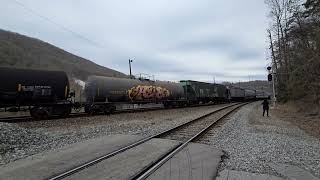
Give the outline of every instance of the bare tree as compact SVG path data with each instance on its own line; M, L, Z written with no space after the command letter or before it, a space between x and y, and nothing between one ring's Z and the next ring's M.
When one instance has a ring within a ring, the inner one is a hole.
M278 91L283 100L287 100L301 98L308 96L312 96L317 103L320 103L320 85L319 81L320 77L320 53L319 49L320 41L320 0L307 0L303 5L301 0L264 0L270 9L270 15L269 15L271 22L270 28L267 30L270 43L271 59L276 69L278 84Z

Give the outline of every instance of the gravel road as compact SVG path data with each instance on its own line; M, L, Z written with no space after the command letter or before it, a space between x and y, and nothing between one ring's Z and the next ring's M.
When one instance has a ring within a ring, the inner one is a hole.
M320 140L307 134L296 126L273 115L271 110L271 117L262 117L261 107L260 102L256 102L244 107L236 113L220 127L214 130L216 133L207 143L224 150L227 155L220 167L220 171L225 169L232 170L245 171L255 173L269 174L282 177L267 163L283 163L297 166L309 172L318 177L320 177Z
M195 107L191 108L175 109L133 113L118 114L107 116L102 116L84 117L64 119L40 121L26 122L15 124L0 123L0 165L6 164L13 161L35 154L49 150L60 148L66 145L82 141L107 135L118 134L126 134L146 136L160 132L188 121L226 105L218 105L214 106Z

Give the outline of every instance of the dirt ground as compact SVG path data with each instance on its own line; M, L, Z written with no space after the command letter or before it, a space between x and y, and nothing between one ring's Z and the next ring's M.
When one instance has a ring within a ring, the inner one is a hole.
M271 117L274 116L281 120L288 122L289 122L293 125L298 127L306 133L317 138L320 138L320 113L318 113L314 111L310 111L306 110L306 108L303 110L300 109L302 108L298 108L294 105L289 103L287 104L278 104L277 103L276 108L270 108L270 112L269 112ZM262 105L260 110L262 116ZM310 107L310 109L314 109L314 107ZM253 124L258 122L250 122L253 123ZM267 121L263 123L268 123L268 121Z

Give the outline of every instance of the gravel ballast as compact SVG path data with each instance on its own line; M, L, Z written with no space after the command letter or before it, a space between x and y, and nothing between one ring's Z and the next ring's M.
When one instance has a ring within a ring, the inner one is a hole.
M0 123L0 156L0 166L22 158L49 150L58 149L67 145L86 140L103 136L117 134L122 134L146 136L161 132L165 130L186 122L226 105L217 105L215 106L208 106L188 108L141 112L137 113L132 113L116 114L108 116L101 116L83 117L63 119L27 122L14 124Z
M225 151L226 153L226 157L221 164L219 171L226 169L231 170L243 171L262 174L268 174L282 177L275 169L273 169L271 164L278 163L292 165L296 166L309 172L318 177L320 177L320 140L309 135L295 126L274 116L271 110L271 117L262 117L261 101L244 106L218 129L214 129L215 134L207 143Z

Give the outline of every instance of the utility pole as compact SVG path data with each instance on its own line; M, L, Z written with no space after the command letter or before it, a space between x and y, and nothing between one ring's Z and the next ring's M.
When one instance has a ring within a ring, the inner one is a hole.
M273 100L274 98L273 105L275 109L276 106L276 101L275 86L275 71L274 73L275 70L274 65L273 63L272 73L273 79L272 77L273 89Z
M129 59L129 65L130 75L130 79L132 79L132 76L131 63L134 61Z

